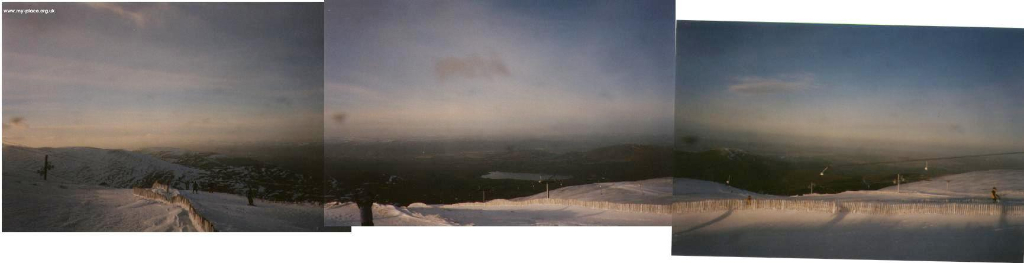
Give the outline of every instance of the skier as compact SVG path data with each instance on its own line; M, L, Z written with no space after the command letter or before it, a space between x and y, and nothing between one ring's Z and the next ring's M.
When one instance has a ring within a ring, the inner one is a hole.
M192 184L192 192L197 194L198 193L198 189L199 187L197 182L193 181Z
M250 206L254 206L253 201L253 197L255 194L254 190L250 187L247 192L248 205Z
M995 203L999 201L1000 197L997 193L997 191L996 187L993 187L991 193L994 204Z

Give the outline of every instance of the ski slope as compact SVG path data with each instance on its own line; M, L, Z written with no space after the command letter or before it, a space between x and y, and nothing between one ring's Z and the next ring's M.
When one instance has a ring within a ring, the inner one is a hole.
M801 199L828 200L856 201L867 200L885 200L889 201L931 199L990 199L992 187L996 187L1000 196L1006 201L1015 202L1024 201L1024 171L1016 170L993 170L989 171L979 171L942 176L929 180L902 184L898 187L893 186L871 191L849 191L837 194L813 194L792 198Z
M851 259L970 261L1005 261L1019 262L1024 259L1024 218L1004 215L922 215L914 214L892 215L756 210L735 210L698 213L676 214L673 218L673 255L715 256L840 258ZM801 197L768 197L777 198L852 201L912 202L922 199L988 198L991 187L995 186L1002 190L1005 202L1020 201L1014 191L1024 188L1024 171L997 170L973 172L940 177L932 180L903 184L897 194L894 187L871 191L854 191L828 195L805 195ZM703 195L710 199L723 197L716 191ZM702 193L691 193L690 198L701 198ZM950 181L946 191L946 180Z
M425 205L421 206L411 206L407 209L413 212L425 215L435 215L458 225L495 226L652 226L667 225L671 218L671 214L638 213L588 208L564 205L495 206L461 207L438 205Z
M560 205L493 206L461 207L438 205L427 205L418 203L407 207L397 207L389 205L374 204L374 224L379 226L543 226L645 226L668 225L672 215L664 214L636 213L606 210ZM359 226L360 220L358 208L352 203L328 205L324 212L325 222L331 226Z
M389 205L374 204L374 224L380 226L449 225L478 226L520 226L543 225L571 226L576 225L629 226L647 226L668 225L671 221L671 214L638 213L598 209L564 205L545 205L541 204L521 205L466 206L452 205L430 205L417 203L406 207L397 207ZM632 203L667 204L671 203L671 178L659 178L644 181L603 183L564 187L551 191L551 198ZM324 216L327 224L334 226L359 226L360 220L358 208L352 203L327 205ZM518 201L541 198L545 198L547 194L542 193L536 195L514 199Z
M212 222L217 231L224 232L301 232L316 231L324 227L324 210L322 206L311 204L285 203L266 202L256 199L253 206L249 206L246 197L232 194L205 192L193 193L187 190L178 190L179 194L189 199L198 213L208 220Z
M2 204L3 210L3 231L92 232L195 231L186 211L176 206L135 197L129 189L120 189L91 185L78 185L55 178L44 181L37 176L26 176L9 172L4 164ZM3 157L6 161L8 157L5 152Z
M398 207L390 205L373 204L374 224L378 226L448 226L454 224L437 215L425 215L413 212L404 207ZM324 219L327 224L331 226L357 226L361 224L360 214L358 208L354 203L348 202L344 203L334 203L326 206L324 212Z
M996 187L1001 198L1010 199L1024 199L1024 171L1014 170L994 170L990 171L979 171L943 176L935 179L904 184L899 187L900 193L918 194L939 197L963 197L988 199L992 188ZM893 186L879 190L885 192L895 192L897 187Z

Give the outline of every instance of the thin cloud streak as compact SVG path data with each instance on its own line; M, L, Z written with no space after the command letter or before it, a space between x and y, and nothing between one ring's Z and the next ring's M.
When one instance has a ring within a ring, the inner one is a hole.
M754 95L784 93L795 92L805 90L812 88L813 82L813 76L805 74L803 75L770 78L751 76L740 78L737 84L729 85L728 90L735 93L740 94Z
M464 57L459 57L455 56L438 59L434 66L435 73L440 81L443 82L456 78L465 78L469 79L478 78L491 79L495 77L507 77L511 75L510 71L504 61L494 54L488 57L483 57L476 54L472 54Z

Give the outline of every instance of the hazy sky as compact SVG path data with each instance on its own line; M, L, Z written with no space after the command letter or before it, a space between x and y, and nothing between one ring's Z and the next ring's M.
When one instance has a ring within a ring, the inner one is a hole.
M53 14L3 14L3 142L33 146L86 146L120 148L190 144L267 142L309 142L322 140L323 34L322 3L261 4L187 3L161 4L157 3L113 4L105 3L4 3L4 9L55 9Z
M963 147L992 150L1024 150L1024 29L1006 29L825 25L680 21L677 27L677 129L680 135L756 140L786 136L807 141L869 143L891 147Z
M325 136L332 138L369 138L386 139L447 136L502 137L532 137L598 135L670 135L672 131L674 4L673 0L643 1L624 0L612 1L330 1L326 3L326 40Z

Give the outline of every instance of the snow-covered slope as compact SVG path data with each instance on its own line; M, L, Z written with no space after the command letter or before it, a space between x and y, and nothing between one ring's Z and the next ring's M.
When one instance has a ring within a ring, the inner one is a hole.
M592 201L605 201L623 203L668 204L672 203L672 178L666 177L639 181L621 182L598 183L564 187L552 190L550 193L550 198ZM513 199L511 200L524 200L546 198L547 193L540 193L531 196Z
M54 180L67 183L80 184L98 184L103 183L115 187L131 187L148 178L192 178L202 175L203 171L167 162L145 154L122 150L113 150L84 147L52 148L33 148L3 144L3 176L14 175L30 177L39 177L36 173L43 165L44 156L48 156L50 163L55 167L49 171L48 180Z
M206 176L206 172L165 161L140 152L79 147L67 148L32 148L10 145L3 145L3 200L4 230L21 231L194 231L187 212L176 206L156 202L134 196L131 189L122 189L133 186L150 187L139 183L159 179L162 183L174 180L188 181ZM315 231L323 227L323 208L316 205L258 202L255 206L248 206L245 196L204 192L194 194L182 189L181 194L189 199L202 216L213 222L218 231ZM36 172L42 165L43 158L48 155L54 168L50 171L48 180L44 181ZM111 188L99 186L103 183Z
M412 212L407 208L390 205L373 204L374 224L380 226L437 226L454 225L438 215L425 215L418 213ZM324 219L327 224L333 226L358 226L361 222L359 211L357 206L354 203L349 202L345 203L336 203L327 205L324 211Z
M814 258L951 261L1020 262L1024 256L1024 219L1017 217L933 215L879 215L848 213L836 214L788 211L742 210L676 215L673 219L673 255L706 256Z
M673 184L674 198L677 201L687 201L713 199L742 199L748 196L761 199L768 198L777 198L769 195L763 195L740 189L719 183L701 180L682 178L674 178Z
M409 211L428 216L437 216L457 225L498 226L636 226L665 226L671 223L672 214L642 213L610 210L564 205L555 205L533 204L534 205L486 206L449 206L437 205L409 206Z
M374 225L467 225L490 226L552 225L663 226L670 223L671 215L608 210L576 206L543 204L470 206L452 205L431 205L416 203L406 207L397 207L386 205L374 205ZM671 204L671 178L659 178L641 181L605 183L565 187L551 191L551 198L624 203ZM325 220L328 225L345 226L359 225L359 212L356 206L351 203L328 205L325 211ZM545 193L512 200L519 201L546 197ZM641 182L644 188L641 195Z
M693 213L675 214L673 218L673 255L698 256L795 257L859 259L1019 262L1024 258L1024 217L1005 215L958 215L912 214L891 215L856 213L828 213L785 210L728 210ZM766 196L767 198L854 201L883 201L914 202L921 199L941 199L988 198L992 186L997 187L1005 200L1020 200L1020 190L1024 188L1024 171L997 170L973 172L940 177L932 180L903 184L897 194L894 187L871 191L853 191L836 194L819 194L796 197ZM676 194L690 200L719 199L726 195L723 191L733 192L739 189L723 188L720 184L683 179L689 187L681 187L677 178ZM949 190L945 189L949 179Z
M1005 201L1024 201L1024 171L1018 170L992 170L988 171L978 171L959 174L948 175L925 181L900 184L898 193L896 185L877 190L865 191L849 191L837 194L815 194L792 198L805 199L858 201L865 200L887 200L891 201L900 200L931 199L989 199L992 187L997 187L997 192Z
M997 188L999 194L1004 198L1024 198L1024 171L1018 170L993 170L989 171L978 171L944 176L927 181L921 181L900 185L900 192L928 194L955 197L959 196L966 197L988 198L993 187ZM896 191L896 186L881 189L880 191Z
M998 187L998 193L1004 200L1013 201L1019 201L1024 200L1024 171L1018 170L993 170L989 171L978 171L959 174L947 175L929 180L901 184L897 193L897 186L892 186L877 190L849 191L836 194L807 194L789 197L758 194L719 183L693 179L681 178L675 178L674 187L676 201L688 201L714 199L740 199L745 198L749 195L755 198L787 198L809 200L869 201L874 200L896 201L903 200L934 199L938 198L947 199L989 199L992 187Z
M45 181L35 176L21 176L8 172L5 163L3 179L3 231L87 231L91 232L102 231L195 231L186 211L176 206L135 197L130 189L118 189L92 185L83 185L67 184L57 181ZM7 156L5 147L5 161Z
M264 202L256 199L253 206L249 206L246 197L230 194L205 192L193 193L187 190L178 190L179 194L188 198L199 214L213 223L218 232L297 232L316 231L324 226L323 216L325 211L322 206L310 204L284 203Z

